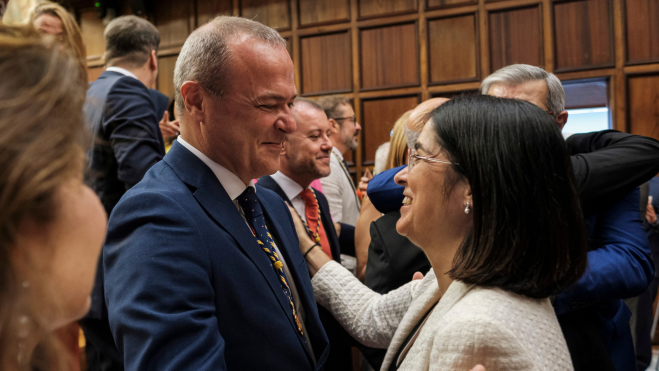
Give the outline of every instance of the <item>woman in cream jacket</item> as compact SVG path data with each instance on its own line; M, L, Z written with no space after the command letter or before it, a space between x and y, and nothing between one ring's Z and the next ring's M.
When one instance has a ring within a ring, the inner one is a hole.
M564 141L551 116L534 105L521 101L482 96L461 98L448 102L434 110L410 156L408 168L397 175L396 181L405 187L405 200L396 229L425 251L433 267L427 275L385 295L374 293L316 247L298 218L294 217L302 251L310 268L314 290L318 302L329 310L354 338L368 346L388 349L382 370L468 370L480 363L489 371L506 370L573 370L570 356L549 298L574 282L583 274L586 264L586 234Z

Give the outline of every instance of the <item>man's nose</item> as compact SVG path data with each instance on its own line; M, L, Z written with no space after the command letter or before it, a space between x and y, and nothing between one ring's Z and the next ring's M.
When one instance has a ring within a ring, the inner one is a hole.
M295 132L297 128L296 122L290 110L282 114L278 119L276 123L276 128L282 131L287 134L291 134Z

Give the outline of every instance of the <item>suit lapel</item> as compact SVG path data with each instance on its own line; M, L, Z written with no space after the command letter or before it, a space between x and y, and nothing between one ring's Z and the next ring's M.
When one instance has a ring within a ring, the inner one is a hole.
M267 256L258 245L248 226L232 200L230 198L215 175L201 160L176 141L165 158L167 162L185 183L197 188L193 193L194 197L215 222L231 235L237 242L239 247L256 266L272 291L293 328L298 332L292 316L290 305L282 289L277 276Z
M431 270L424 279L424 281L430 280L430 282L422 282L418 285L425 285L425 287L420 287L416 290L422 290L416 298L414 299L400 323L393 337L382 365L382 369L389 369L390 365L398 361L394 358L401 347L405 346L404 342L410 333L414 329L421 319L432 307L436 302L437 304L432 314L433 318L441 318L459 301L469 292L472 286L468 286L461 282L455 281L451 284L443 296L440 295L434 270Z
M298 247L298 240L290 237L295 236L295 231L286 229L283 227L282 223L278 221L282 216L274 212L275 208L269 201L267 197L258 198L260 199L268 225L272 226L273 232L278 239L278 248L286 262L290 275L288 279L294 281L300 302L304 308L306 315L306 321L305 325L308 332L312 326L312 305L315 305L315 298L311 287L308 287L305 283L309 281L306 265ZM311 358L310 350L304 343L304 337L298 336L299 339L306 352ZM300 271L297 266L302 265L306 268ZM309 337L313 343L313 337L310 332ZM295 326L291 317L291 326ZM306 280L301 276L302 274L306 275ZM257 195L259 189L257 187Z

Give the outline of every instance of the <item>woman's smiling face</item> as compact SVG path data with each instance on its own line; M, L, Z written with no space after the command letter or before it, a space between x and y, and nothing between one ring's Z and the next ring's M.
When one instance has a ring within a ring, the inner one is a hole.
M401 216L396 226L398 232L423 249L430 247L437 238L443 239L464 236L467 230L463 227L469 222L469 217L464 211L469 187L464 180L455 181L458 176L451 167L450 162L438 143L430 121L425 126L416 144L416 155L446 162L435 162L418 158L412 156L410 160L411 170L404 170L397 174L395 179L398 184L405 186L404 194L406 198L401 209ZM454 184L446 193L446 186Z

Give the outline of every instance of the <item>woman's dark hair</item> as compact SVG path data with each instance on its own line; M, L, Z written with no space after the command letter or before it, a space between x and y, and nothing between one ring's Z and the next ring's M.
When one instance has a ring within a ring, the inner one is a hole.
M451 165L459 180L465 180L471 186L473 227L456 253L449 277L468 284L495 287L534 298L542 298L556 294L579 279L585 270L587 261L587 236L566 145L553 117L534 105L523 101L482 95L461 97L443 104L431 113L432 125L439 143L450 160L460 165Z

